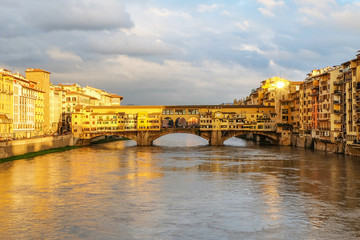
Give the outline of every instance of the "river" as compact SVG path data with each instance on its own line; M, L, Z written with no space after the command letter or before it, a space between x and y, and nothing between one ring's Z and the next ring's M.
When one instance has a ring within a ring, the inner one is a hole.
M230 139L221 147L206 146L206 141L195 136L183 134L171 134L158 139L153 147L137 147L133 141L111 142L23 160L0 163L0 239L182 239L198 239L355 239L360 237L360 158L333 154L299 148L274 146L261 146L235 138Z

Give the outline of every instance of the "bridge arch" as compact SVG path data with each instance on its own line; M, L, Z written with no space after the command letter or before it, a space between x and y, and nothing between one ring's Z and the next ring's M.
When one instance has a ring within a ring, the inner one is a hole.
M158 146L200 146L207 145L209 144L209 140L203 137L193 133L187 132L180 133L178 132L176 133L170 133L160 136L153 140L153 145Z
M225 141L233 137L242 136L247 136L254 137L258 136L261 138L267 139L272 143L278 143L279 139L279 138L278 134L272 132L266 133L268 132L255 131L249 132L251 131L228 131L230 132L225 132L222 137L222 140Z
M186 133L202 137L203 138L210 142L211 135L209 133L205 132L201 132L199 129L195 128L165 128L160 131L142 131L124 132L124 136L132 140L136 141L138 146L148 146L153 145L153 142L157 139L161 137L169 134L180 133Z

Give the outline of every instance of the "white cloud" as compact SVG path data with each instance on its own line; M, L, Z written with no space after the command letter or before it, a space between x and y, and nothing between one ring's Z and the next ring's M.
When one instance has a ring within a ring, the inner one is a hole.
M247 20L243 20L245 21L235 23L236 27L240 28L242 30L246 31L249 27L250 26L248 21Z
M163 17L167 17L173 14L172 13L170 10L166 9L151 8L150 10L149 8L149 12L157 16Z
M273 17L275 16L273 12L272 12L268 9L262 8L258 8L258 9L264 16Z
M262 4L267 8L271 9L276 7L279 6L283 6L285 5L284 1L268 0L258 0L256 1Z
M63 51L58 47L50 47L46 52L49 57L54 60L64 61L71 62L83 62L83 61L80 56L77 55L73 53L65 51Z
M179 11L171 11L168 9L150 8L148 11L149 13L158 17L171 17L171 16L184 18L185 19L190 19L192 18L190 14L185 12Z
M256 52L260 54L263 54L264 53L259 47L255 45L245 44L241 44L241 46L236 49L238 50L245 51Z
M199 5L198 6L198 11L201 12L208 12L212 11L217 8L218 8L218 5L217 4L207 5L201 4Z
M171 52L171 47L155 36L143 35L139 36L128 31L125 35L122 31L118 31L91 38L90 43L90 48L94 51L101 54L119 55L137 55L141 56L152 55L162 55L167 54Z
M337 8L332 12L331 12L329 17L333 18L336 25L338 25L337 27L342 29L343 30L359 34L360 30L359 26L360 18L360 13L359 15L360 9L360 3L354 3L352 4L346 5L342 8Z
M232 17L232 15L229 11L225 10L224 9L221 13L221 15L228 16L228 17Z
M265 7L258 8L258 9L262 14L263 15L269 17L273 17L275 16L274 11L275 8L278 7L285 6L285 3L283 1L269 0L257 0L257 2L258 2L264 6Z

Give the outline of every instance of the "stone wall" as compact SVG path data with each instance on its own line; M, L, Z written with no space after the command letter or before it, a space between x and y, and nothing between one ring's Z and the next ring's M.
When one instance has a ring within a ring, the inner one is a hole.
M46 150L54 148L66 147L67 146L74 146L73 135L61 135L63 136L49 137L35 138L31 139L15 140L7 142L0 142L0 158L5 158L28 153Z
M291 146L301 147L306 148L313 148L313 138L311 136L301 137L298 135L293 134L291 137Z
M344 154L345 152L345 147L344 143L340 143L324 142L319 140L315 140L314 143L314 149L319 150L325 151L331 153L339 153Z

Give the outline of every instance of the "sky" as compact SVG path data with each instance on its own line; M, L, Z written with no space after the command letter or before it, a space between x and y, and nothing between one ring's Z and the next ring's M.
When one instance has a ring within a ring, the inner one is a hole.
M88 0L0 0L0 67L23 74L26 68L40 68L52 73L51 80L54 84L65 83L77 83L83 86L91 86L124 96L123 105L133 104L138 105L215 104L229 103L247 96L253 88L257 88L262 80L277 76L293 81L302 81L311 70L337 65L354 58L360 47L360 2L340 0L211 0Z

